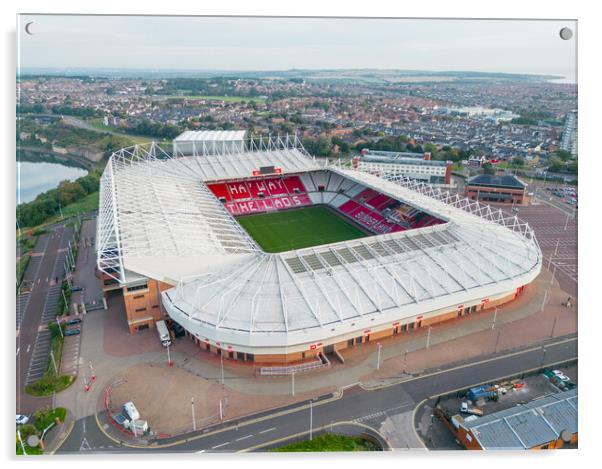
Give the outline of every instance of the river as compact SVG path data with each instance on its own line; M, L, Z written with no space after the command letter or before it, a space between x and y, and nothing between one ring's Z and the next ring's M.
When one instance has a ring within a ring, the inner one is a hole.
M37 195L51 189L56 188L61 181L66 180L74 180L87 174L86 170L76 167L62 165L57 163L17 161L17 204L28 202L34 200Z

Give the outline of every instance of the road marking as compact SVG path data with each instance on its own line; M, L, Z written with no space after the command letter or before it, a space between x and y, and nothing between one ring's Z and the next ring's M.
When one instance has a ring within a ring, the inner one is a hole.
M228 442L224 443L223 443L219 445L213 446L212 449L216 449L227 445L230 443Z
M81 445L79 451L87 450L91 450L92 449L87 441L88 440L84 437L81 443Z
M199 450L201 451L197 451L196 454L200 454L205 452L207 450Z
M17 348L16 355L17 357L19 355L20 349L21 348Z
M276 430L276 427L271 427L273 428L267 429L259 432L257 433L262 434Z
M240 441L253 437L253 434L251 434L237 439L234 441Z

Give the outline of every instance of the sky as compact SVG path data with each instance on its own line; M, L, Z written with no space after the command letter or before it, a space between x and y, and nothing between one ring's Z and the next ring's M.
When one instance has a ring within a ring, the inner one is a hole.
M475 71L558 75L575 82L576 60L576 38L566 41L559 37L560 28L567 26L576 32L576 22L549 20L472 20L382 19L170 17L25 15L19 17L18 46L18 60L22 68L103 68L209 70L265 70L361 68L448 71ZM24 34L24 26L33 21L29 28L33 35Z

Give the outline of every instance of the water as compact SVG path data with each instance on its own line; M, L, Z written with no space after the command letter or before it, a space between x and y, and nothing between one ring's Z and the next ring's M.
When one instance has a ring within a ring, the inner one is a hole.
M81 168L65 166L57 163L37 162L17 162L17 204L28 202L34 200L36 196L48 190L56 188L61 180L74 180L87 174L87 171Z

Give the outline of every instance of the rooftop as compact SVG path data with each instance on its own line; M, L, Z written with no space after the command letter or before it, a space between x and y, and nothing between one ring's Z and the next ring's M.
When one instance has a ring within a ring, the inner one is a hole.
M470 429L484 449L505 450L528 449L542 445L558 439L562 431L566 430L573 434L578 432L578 404L577 389L575 389L555 394L520 405L463 423L464 428Z
M527 186L513 175L493 175L481 174L471 178L467 181L467 185L483 186L488 187L499 187L517 189L523 189Z
M221 131L207 131L209 130L197 131L187 130L176 137L173 141L177 142L202 141L240 141L245 139L246 131L242 130Z

